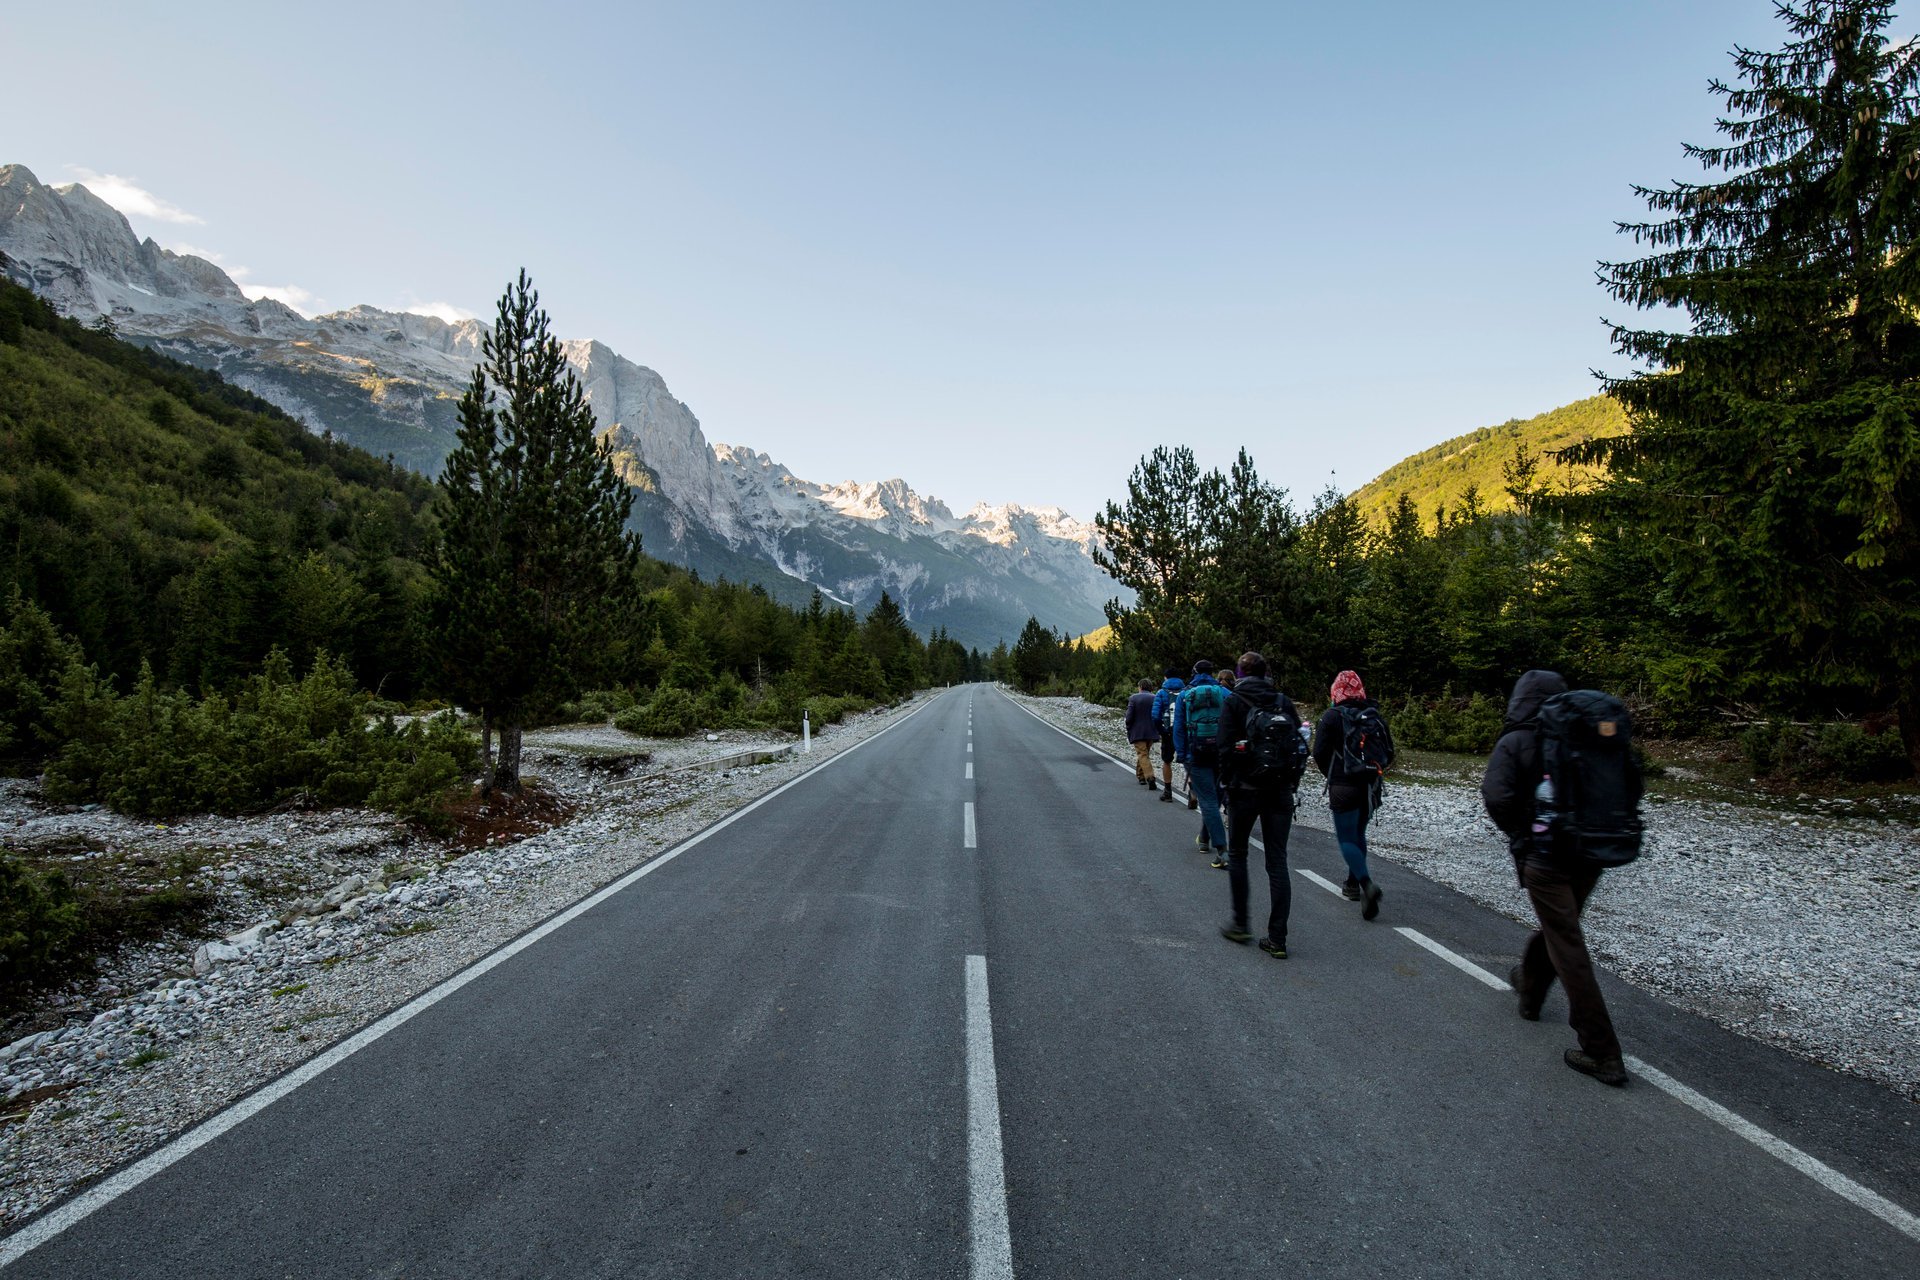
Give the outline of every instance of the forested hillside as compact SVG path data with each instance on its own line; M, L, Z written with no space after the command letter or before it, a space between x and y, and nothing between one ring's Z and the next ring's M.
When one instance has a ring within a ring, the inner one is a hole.
M1455 510L1472 488L1484 509L1495 513L1514 509L1503 472L1521 446L1540 461L1539 480L1548 490L1587 489L1605 472L1597 466L1559 463L1552 455L1575 444L1622 435L1628 430L1624 413L1617 401L1603 394L1578 401L1528 419L1517 419L1457 436L1400 461L1351 494L1350 499L1370 526L1382 526L1402 494L1429 523L1437 509Z
M0 281L0 767L47 773L59 794L152 813L265 805L290 794L387 804L420 812L471 763L457 735L377 744L366 738L366 707L451 698L457 670L434 619L434 584L427 568L446 503L434 483L360 450L313 434L275 408L220 379L58 316L30 292ZM748 722L796 730L804 709L818 720L934 682L960 682L986 665L940 633L923 642L885 596L864 620L819 600L796 610L755 587L713 582L642 556L605 641L545 682L555 693L528 713L537 718L622 716L637 729L662 735ZM288 753L266 770L254 768L264 751ZM380 770L414 775L400 788Z

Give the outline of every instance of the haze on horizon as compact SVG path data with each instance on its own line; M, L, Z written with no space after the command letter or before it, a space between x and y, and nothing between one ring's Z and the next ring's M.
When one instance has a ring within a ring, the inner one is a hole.
M31 6L0 13L14 102L38 104L0 127L0 162L24 163L46 182L83 181L163 245L212 257L249 288L313 313L359 304L484 317L516 268L530 269L563 336L595 338L661 373L714 440L748 445L819 482L897 477L956 508L1012 501L1092 517L1155 444L1191 443L1206 464L1224 465L1240 445L1302 501L1329 483L1351 490L1402 457L1452 435L1593 394L1592 368L1621 368L1598 317L1619 312L1594 283L1594 261L1635 252L1612 223L1641 214L1628 187L1693 174L1679 147L1712 135L1708 78L1727 74L1733 44L1777 45L1782 34L1767 0L1434 7L1396 1L1372 7L1363 26L1320 5L1218 5L1176 14L1143 5L982 6L912 13L884 4L619 6L332 6L325 20L236 4Z

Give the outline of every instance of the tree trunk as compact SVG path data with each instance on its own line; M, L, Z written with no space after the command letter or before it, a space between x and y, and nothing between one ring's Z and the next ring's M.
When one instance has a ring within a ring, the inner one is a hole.
M481 795L486 796L491 794L493 786L494 765L493 742L493 723L490 715L483 708L482 715L482 733L483 771L481 779Z
M516 722L501 724L499 760L493 775L493 787L510 795L517 794L520 788L520 776L522 749L522 726Z
M1897 706L1900 734L1914 775L1920 778L1920 672L1910 672L1900 679Z

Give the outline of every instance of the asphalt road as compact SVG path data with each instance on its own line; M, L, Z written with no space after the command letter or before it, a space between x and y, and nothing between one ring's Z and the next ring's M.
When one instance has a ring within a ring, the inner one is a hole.
M1387 896L1378 922L1297 873L1289 961L1220 940L1228 887L1194 847L1186 809L1156 803L1110 760L1052 730L991 689L960 687L806 778L26 1253L8 1274L54 1277L291 1276L1231 1276L1920 1276L1920 1241L1646 1080L1612 1091L1560 1065L1571 1038L1557 997L1537 1025L1515 1018L1512 1001L1395 929L1408 926L1479 966L1504 974L1522 935L1517 925L1390 864L1378 868ZM1629 1052L1895 1205L1920 1208L1920 1110L1882 1089L1811 1067L1611 982L1607 991ZM1297 829L1292 864L1336 880L1342 865L1329 837ZM1266 891L1255 853L1254 915L1263 919Z

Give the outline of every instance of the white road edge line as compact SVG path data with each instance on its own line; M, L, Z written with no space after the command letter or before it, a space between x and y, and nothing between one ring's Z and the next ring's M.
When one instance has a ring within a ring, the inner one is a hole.
M1636 1075L1845 1199L1877 1217L1910 1238L1920 1242L1920 1218L1905 1209L1639 1059L1628 1055L1625 1062Z
M1304 868L1293 868L1298 874L1316 884L1327 891L1337 896L1341 895L1342 891L1340 886L1311 870Z
M973 762L967 761L965 771L965 777L970 780L974 778L973 767Z
M1396 926L1395 931L1456 968L1495 990L1506 992L1513 990L1506 981L1491 974L1482 968L1414 929L1403 926Z
M1912 1239L1920 1242L1920 1217L1802 1151L1640 1059L1629 1055L1623 1060L1633 1073L1692 1109L1749 1142ZM1396 931L1462 971L1497 990L1511 992L1510 984L1413 929L1397 926Z
M968 955L965 962L966 986L966 1065L967 1071L970 1277L974 1280L1012 1280L1013 1270L1005 1184L1005 1170L986 961L982 955Z
M1920 1240L1920 1217L1803 1152L1638 1059L1628 1057L1628 1067L1668 1094L1712 1119L1915 1240ZM1497 991L1511 992L1510 984L1413 929L1398 925L1396 931L1449 964ZM1131 771L1132 765L1050 722L1012 698L1014 705L1057 733ZM1295 870L1337 893L1338 888L1304 867Z
M964 843L964 847L971 849L977 847L977 838L975 820L975 807L973 801L963 802Z
M936 696L870 737L839 752L647 862L480 959L356 1033L205 1120L153 1152L0 1240L0 1269L8 1265L268 1107L623 890L789 790L890 732L938 700Z

